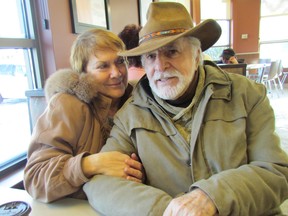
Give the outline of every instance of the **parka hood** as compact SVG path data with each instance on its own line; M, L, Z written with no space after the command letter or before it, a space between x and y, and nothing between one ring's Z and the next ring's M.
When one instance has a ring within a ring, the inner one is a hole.
M98 84L90 73L79 73L70 69L62 69L57 71L52 75L48 78L45 84L45 96L47 103L51 98L52 96L58 93L68 93L74 95L86 103L90 103L92 99L98 95Z

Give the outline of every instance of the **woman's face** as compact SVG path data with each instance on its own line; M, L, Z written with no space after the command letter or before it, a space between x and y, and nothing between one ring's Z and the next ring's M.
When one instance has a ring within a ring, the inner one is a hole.
M117 52L110 49L101 51L97 51L97 58L95 55L91 55L89 59L88 63L86 67L86 72L92 74L95 79L95 81L99 87L99 93L113 99L118 99L124 95L128 80L127 75L127 69L124 58L117 56Z

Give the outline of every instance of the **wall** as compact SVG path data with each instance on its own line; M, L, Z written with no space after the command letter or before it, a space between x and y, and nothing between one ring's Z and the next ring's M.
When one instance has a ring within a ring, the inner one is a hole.
M43 62L44 68L44 74L45 78L49 77L53 73L60 68L64 68L69 67L69 58L70 48L72 43L76 37L76 35L72 33L72 29L70 11L69 4L68 0L64 1L52 0L36 0L35 4L38 12L36 15L37 16L38 30L38 34L40 38L41 43L40 44ZM48 28L44 28L43 21L46 18L48 21Z
M45 78L49 77L52 73L61 68L69 67L69 61L70 49L73 42L76 39L77 35L72 33L72 23L70 11L69 0L36 0L35 5L37 9L37 21L39 28L38 34L41 41L40 45L44 67L44 74ZM110 7L109 20L111 28L110 30L117 34L119 33L126 24L134 23L138 24L138 6L136 0L107 0ZM49 24L49 28L46 30L42 24L44 18L48 19Z
M232 30L233 28L232 37L232 46L237 54L238 58L244 58L246 63L256 63L259 58L259 34L260 12L260 7L261 3L260 0L231 0L232 22ZM248 39L242 39L241 36L243 34L248 34Z
M125 25L130 24L139 24L138 9L138 3L137 5L138 0L109 0L110 10L109 14L111 26L111 31L117 34L123 29Z
M39 33L41 40L41 46L44 64L44 72L46 77L48 77L58 69L62 68L69 67L69 60L70 48L77 35L72 33L72 27L69 3L70 0L36 0L36 5L39 11L38 18L38 22L40 26ZM259 45L258 43L260 11L260 0L231 0L232 18L233 22L232 23L232 46L238 55L238 58L244 58L247 63L254 63L258 61L259 55ZM109 7L109 20L110 30L115 33L118 34L126 24L134 23L138 24L139 22L137 0L107 0ZM200 19L200 0L191 0L191 11L193 11L194 22L199 23ZM47 7L48 14L46 15L49 22L49 29L45 29L41 24L43 17L43 8ZM248 39L241 39L241 34L248 34Z
M48 0L48 4L50 17L51 31L52 29L53 44L55 55L56 69L67 67L69 67L69 62L70 50L71 46L77 35L72 33L72 24L69 4L68 0L64 1L54 0Z

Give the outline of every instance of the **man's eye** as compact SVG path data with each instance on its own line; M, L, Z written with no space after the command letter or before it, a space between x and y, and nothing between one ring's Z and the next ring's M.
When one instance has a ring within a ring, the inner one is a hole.
M145 55L145 58L151 60L155 59L156 58L156 54L155 53L152 53Z
M170 49L168 50L167 50L165 54L166 54L167 57L172 57L178 54L179 53L177 49Z

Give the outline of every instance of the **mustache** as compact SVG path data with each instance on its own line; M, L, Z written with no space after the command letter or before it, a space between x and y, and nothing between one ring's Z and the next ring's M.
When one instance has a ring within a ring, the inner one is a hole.
M167 71L155 71L154 75L153 76L154 80L156 80L168 78L177 76L178 77L180 73L178 71L174 70L171 70Z

